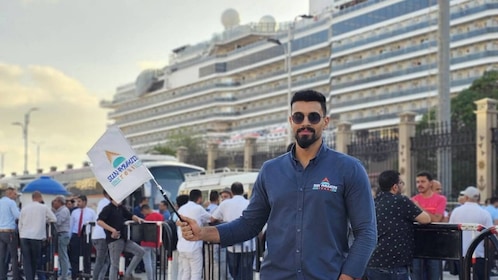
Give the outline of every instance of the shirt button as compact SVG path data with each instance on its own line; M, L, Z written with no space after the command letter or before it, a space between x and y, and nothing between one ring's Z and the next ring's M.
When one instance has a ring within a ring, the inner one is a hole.
M298 269L297 272L300 273L301 273L301 269Z
M303 190L303 188L301 188L298 190L302 192Z
M297 232L301 232L301 228L300 230L298 227Z
M300 253L300 250L298 249L297 248L296 253Z

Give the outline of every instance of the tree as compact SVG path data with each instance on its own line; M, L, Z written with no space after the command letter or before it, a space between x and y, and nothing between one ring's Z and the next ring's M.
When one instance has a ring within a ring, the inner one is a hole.
M475 80L470 87L462 91L451 100L451 117L452 123L460 127L464 127L475 128L476 126L475 105L473 102L484 98L489 98L498 99L498 71L493 70L491 71L486 71L481 78Z
M161 145L157 145L147 152L154 153L170 155L176 156L176 152L178 148L182 146L187 148L188 156L187 162L199 165L199 162L205 162L206 161L201 159L204 157L205 152L202 147L200 138L191 136L191 134L187 132L179 132L170 135L167 139L166 143ZM201 165L205 165L205 163Z

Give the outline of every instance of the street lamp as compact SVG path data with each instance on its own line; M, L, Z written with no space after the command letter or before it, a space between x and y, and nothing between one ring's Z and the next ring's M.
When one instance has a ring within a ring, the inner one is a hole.
M292 113L290 104L292 99L292 42L294 35L295 26L297 21L302 18L307 19L313 18L313 15L304 14L296 16L289 26L288 31L287 45L284 49L286 57L285 66L287 74L287 106L288 117L289 119ZM267 41L275 44L284 46L280 40L272 38L268 38ZM293 138L291 130L289 129L287 134L288 138L287 140L287 144L293 143Z
M34 141L31 142L36 145L36 165L37 173L40 168L40 147L43 143L43 141L38 142Z
M36 107L32 107L34 108L30 108L25 114L24 117L24 121L23 123L19 122L15 122L11 124L14 125L21 126L23 135L24 147L24 169L23 174L29 174L27 166L28 158L28 129L30 118L30 113L39 109Z

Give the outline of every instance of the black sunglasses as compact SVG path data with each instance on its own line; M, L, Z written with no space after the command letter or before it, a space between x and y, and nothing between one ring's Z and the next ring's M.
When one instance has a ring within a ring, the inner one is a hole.
M312 112L307 115L308 120L311 124L315 124L319 123L322 118L322 117L319 113L315 112ZM291 115L292 121L296 124L300 124L304 122L305 116L304 114L300 112L297 112Z

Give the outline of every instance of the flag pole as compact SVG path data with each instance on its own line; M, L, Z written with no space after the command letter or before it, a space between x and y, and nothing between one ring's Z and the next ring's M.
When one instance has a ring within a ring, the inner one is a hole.
M184 222L180 215L175 208L175 206L174 206L164 190L151 173L150 170L146 169L148 170L151 177L156 186L162 195L163 197L167 202L170 207L180 220L180 221Z

